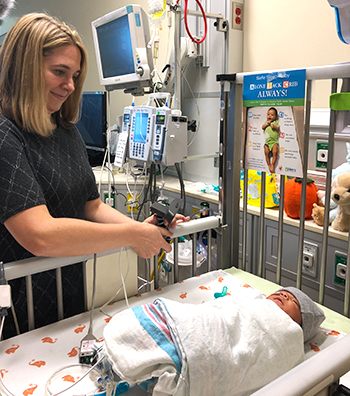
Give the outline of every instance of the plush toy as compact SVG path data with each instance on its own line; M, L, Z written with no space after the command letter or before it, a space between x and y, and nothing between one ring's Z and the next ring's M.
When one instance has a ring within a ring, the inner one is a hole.
M302 179L300 178L294 178L288 180L285 184L284 204L284 208L285 212L289 217L294 218L300 218L300 205L301 201ZM312 180L308 178L307 180L306 195L305 214L305 218L310 218L312 215L313 204L318 202L317 194L318 190L316 185Z
M312 217L317 225L322 226L323 226L324 222L324 212L325 208L322 206L320 206L314 202L312 212Z
M332 186L332 191L331 196L333 201L338 205L338 209L336 217L332 223L332 227L336 230L343 231L349 231L350 217L350 172L345 172L340 174L333 179Z

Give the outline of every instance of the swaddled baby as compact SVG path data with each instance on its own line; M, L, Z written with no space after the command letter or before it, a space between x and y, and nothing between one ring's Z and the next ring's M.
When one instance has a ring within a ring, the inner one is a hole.
M303 361L304 355L303 341L308 341L315 335L320 324L325 319L322 310L304 293L294 287L286 287L265 298L258 290L239 288L227 296L202 304L186 304L161 298L151 303L123 311L113 317L104 330L105 352L115 372L124 380L130 383L142 383L152 395L196 396L210 396L218 394L227 394L241 396L250 394L265 385Z
M300 290L294 287L286 287L268 296L267 299L274 302L297 323L301 326L304 334L304 342L309 341L316 333L320 325L325 320L325 316L322 310L304 293Z

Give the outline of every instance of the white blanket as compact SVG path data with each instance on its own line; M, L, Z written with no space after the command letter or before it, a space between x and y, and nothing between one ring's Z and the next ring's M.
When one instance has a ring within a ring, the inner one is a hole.
M201 305L185 304L159 298L153 303L134 309L128 309L115 316L106 327L104 332L105 352L115 371L119 376L130 383L140 382L157 377L152 395L200 396L227 395L248 395L284 373L302 361L304 356L303 336L301 328L273 302L263 298L253 299L242 292L233 296L227 296Z

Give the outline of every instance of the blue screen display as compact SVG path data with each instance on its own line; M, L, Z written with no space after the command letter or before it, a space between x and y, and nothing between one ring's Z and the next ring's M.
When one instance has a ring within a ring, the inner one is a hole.
M105 135L106 131L106 94L103 92L83 92L82 96L81 111L81 115L80 119L76 124L79 131L82 136L87 148L104 152L106 145L106 139Z
M134 142L137 143L146 143L147 132L148 122L148 113L136 113L135 118L134 138Z
M97 32L102 69L103 77L107 78L131 74L135 72L134 57L132 46L129 23L128 18L128 14L98 27L96 28Z

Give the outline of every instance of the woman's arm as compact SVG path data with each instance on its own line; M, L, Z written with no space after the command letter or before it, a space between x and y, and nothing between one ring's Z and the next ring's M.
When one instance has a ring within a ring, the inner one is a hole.
M35 255L52 257L75 256L96 253L126 246L132 247L138 255L144 258L151 257L159 253L160 249L170 252L172 247L162 238L173 234L165 229L146 222L141 223L132 220L104 204L98 199L87 203L86 210L86 220L66 218L53 218L45 205L39 205L23 211L9 218L4 224L13 237L26 249Z

